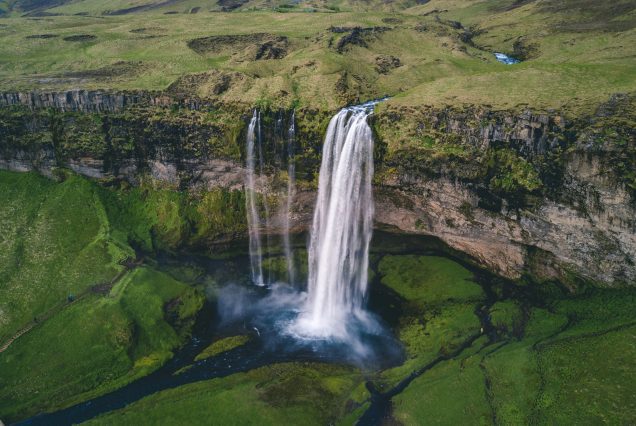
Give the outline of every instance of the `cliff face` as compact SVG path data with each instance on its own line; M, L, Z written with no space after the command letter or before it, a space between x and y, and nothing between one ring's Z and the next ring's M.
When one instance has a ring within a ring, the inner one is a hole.
M570 119L555 113L496 111L476 107L443 109L394 107L384 108L371 120L376 134L376 171L375 188L377 226L437 236L453 248L466 253L478 263L506 277L517 278L527 274L536 279L557 279L573 287L584 281L611 286L636 284L636 205L634 198L636 163L632 97L615 97L590 117ZM249 117L249 106L212 106L197 100L174 100L158 94L110 94L80 91L58 94L0 94L0 164L0 168L19 171L36 170L50 175L55 167L68 167L83 175L101 179L124 179L134 184L144 175L180 190L241 189L244 177L243 160L244 124ZM296 111L299 188L294 205L294 230L301 231L309 227L315 196L315 175L319 166L321 141L330 111ZM285 185L285 160L280 154L290 114L283 111L264 112L263 127L268 174L257 183L274 205ZM275 233L281 218L275 215L268 231Z

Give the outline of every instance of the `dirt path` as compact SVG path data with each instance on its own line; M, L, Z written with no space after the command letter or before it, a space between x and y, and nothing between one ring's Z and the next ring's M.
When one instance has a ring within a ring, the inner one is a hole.
M67 300L54 306L19 330L8 340L0 346L0 353L4 352L10 347L13 342L39 325L40 325L64 309L84 299L91 294L96 294L107 295L116 283L120 281L126 274L142 264L142 260L133 261L128 259L123 263L124 269L117 274L113 279L105 283L97 284L85 290L72 300Z

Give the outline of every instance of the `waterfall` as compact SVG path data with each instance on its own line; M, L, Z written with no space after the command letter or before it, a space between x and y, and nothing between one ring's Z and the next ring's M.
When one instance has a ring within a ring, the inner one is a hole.
M259 162L259 176L261 182L265 182L267 178L264 169L265 161L263 151L263 142L260 115L260 111L258 114L257 138ZM266 233L266 248L268 253L271 246L271 238L270 233L271 229L270 218L270 211L268 201L266 196L262 197L264 217ZM271 269L268 269L268 275L267 280L262 279L261 285L265 284L269 285L272 281L271 273Z
M346 338L348 334L347 323L352 315L357 318L363 318L363 307L367 284L368 253L372 232L373 205L371 185L373 174L373 138L367 119L375 102L360 106L343 109L330 121L324 143L319 179L318 197L312 225L309 252L309 275L307 304L295 327L299 334L322 338Z
M246 163L247 169L245 186L246 188L246 204L249 238L249 250L252 278L253 283L260 286L264 286L262 266L262 248L260 232L260 219L257 207L257 203L255 187L255 143L257 134L260 140L260 117L255 109L248 127L246 153ZM262 149L259 142L259 155L262 164Z
M284 252L286 260L288 281L291 285L295 285L295 273L293 253L290 241L290 220L291 208L295 191L295 160L294 156L295 132L295 111L292 114L287 137L287 166L288 176L285 211L283 215L283 240Z

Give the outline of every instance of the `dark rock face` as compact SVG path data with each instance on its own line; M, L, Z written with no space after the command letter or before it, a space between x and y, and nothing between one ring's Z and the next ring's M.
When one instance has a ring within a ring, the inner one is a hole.
M388 74L392 70L401 66L402 65L400 59L394 56L388 55L385 55L376 57L376 71L381 74Z
M188 47L201 55L210 54L218 54L225 51L230 51L233 55L246 60L281 59L288 55L289 43L287 37L264 33L257 33L253 34L231 35L212 36L194 39L188 42Z
M24 107L34 110L51 108L63 112L74 112L93 113L122 111L126 108L135 105L145 105L161 107L166 107L177 104L182 107L197 110L207 103L195 98L172 98L163 93L157 92L144 92L140 91L122 92L112 92L77 90L62 92L18 92L0 93L0 108L13 106Z
M248 0L219 0L218 4L221 8L222 11L231 11L240 8L240 7L248 2Z
M477 263L511 279L529 275L535 279L558 280L574 287L585 281L607 286L636 285L636 183L629 177L636 168L636 137L633 125L633 97L615 96L590 117L568 118L556 113L493 111L483 107L452 108L390 107L373 117L371 123L376 133L376 176L375 180L376 220L377 226L439 237L451 247L468 254ZM16 93L0 95L0 168L19 171L34 170L50 175L54 167L65 166L92 178L122 178L134 183L144 175L182 189L219 187L241 189L243 180L242 154L245 122L249 119L249 106L242 113L228 105L214 106L216 112L226 111L239 127L229 127L195 120L196 110L205 115L211 106L196 98L171 98L159 93L107 93L75 91L66 93ZM307 183L298 191L294 207L294 229L308 229L316 192L311 183L319 166L321 141L330 112L297 110L296 114L298 135L298 179ZM287 128L291 112L281 111L262 114L264 139L276 141L265 148L268 175L256 184L275 199L280 182L274 170L285 167L280 155L284 142L281 129ZM534 179L520 180L513 188L497 186L503 173L515 182L518 164L533 172ZM385 140L390 140L394 148L388 149Z
M391 29L387 27L373 27L365 28L357 27L349 28L343 27L336 28L332 27L331 31L338 33L348 33L339 39L336 45L336 51L341 54L345 52L353 46L367 47L369 42L383 33Z
M95 40L97 38L95 35L87 34L77 34L79 35L75 35L64 37L63 39L64 41L77 42L82 42Z

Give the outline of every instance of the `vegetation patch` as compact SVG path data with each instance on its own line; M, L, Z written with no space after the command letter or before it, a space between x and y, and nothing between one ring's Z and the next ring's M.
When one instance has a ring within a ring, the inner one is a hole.
M203 295L163 274L147 268L141 268L132 272L116 285L109 297L92 296L68 307L13 343L0 357L0 413L3 419L18 420L42 411L51 411L86 400L122 386L155 370L172 356L172 351L182 344L188 335L195 315L203 304ZM175 298L182 302L175 312L178 327L172 326L164 313L164 306Z
M208 358L213 357L220 354L231 350L244 345L250 340L250 337L246 335L237 335L239 336L234 336L223 338L214 342L206 348L195 357L195 361L197 361Z
M255 34L235 35L220 35L194 39L188 42L188 47L200 54L220 54L223 52L228 52L238 53L241 57L249 60L282 59L287 55L289 44L287 37L264 33L253 33Z
M263 425L297 424L320 425L334 422L347 412L347 401L362 382L362 377L350 369L335 366L307 363L289 363L274 365L220 379L216 379L187 385L157 393L121 409L92 420L87 424L110 424L115 423L138 424L155 424L169 418L178 423L200 423L203 412L208 419L213 418L221 424L256 424Z
M447 258L431 256L403 255L386 256L380 261L378 269L383 284L393 289L401 296L407 300L420 304L433 305L449 302L468 302L481 300L484 296L481 287L472 280L472 273L455 262Z

